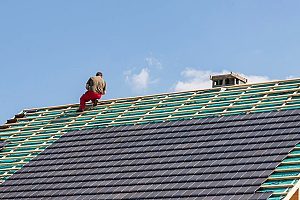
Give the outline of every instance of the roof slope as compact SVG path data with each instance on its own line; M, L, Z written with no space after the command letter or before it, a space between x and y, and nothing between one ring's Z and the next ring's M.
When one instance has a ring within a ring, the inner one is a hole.
M172 93L112 100L101 101L101 104L81 114L74 113L79 104L74 104L61 106L33 109L28 109L17 115L6 124L0 128L0 139L5 139L7 143L4 148L0 153L0 182L4 181L19 169L56 140L63 134L70 131L111 126L152 123L167 121L209 117L213 116L242 114L260 112L267 112L277 110L284 110L300 108L300 96L299 91L300 79L294 79L292 80L277 81L265 83L252 84L192 91L176 93Z
M199 197L203 199L267 199L271 194L262 186L260 190L268 193L260 193L256 192L273 171L288 154L300 140L300 110L252 114L167 122L143 125L112 127L71 132L65 134L0 186L0 199L18 198L40 198L45 197L79 199L85 198L106 199L185 199Z

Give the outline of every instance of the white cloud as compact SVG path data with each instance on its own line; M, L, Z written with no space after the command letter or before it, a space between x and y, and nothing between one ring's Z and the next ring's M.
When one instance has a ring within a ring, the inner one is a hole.
M145 93L148 88L149 88L151 84L159 83L159 79L157 78L154 79L153 76L157 75L162 68L162 65L160 61L156 58L151 55L151 56L145 58L146 65L143 69L137 68L133 68L124 72L125 79L126 83L130 86L133 91L139 93Z
M187 68L181 72L181 77L182 75L185 80L181 81L178 81L175 85L173 89L175 91L182 91L200 89L207 89L212 87L211 84L210 75L223 74L230 73L230 71L226 70L224 70L220 72L215 72L207 70L199 70L191 68ZM248 79L248 83L254 83L270 81L272 80L270 78L266 76L248 75L243 74L239 73L239 74Z
M140 72L135 74L130 70L129 70L124 73L125 77L127 83L129 83L133 90L139 92L147 89L148 88L150 83L152 83L150 80L150 72L148 68L142 68Z
M266 76L249 75L240 74L242 76L246 78L247 78L248 82L246 83L255 83L266 82L271 81L273 80Z
M162 69L162 65L160 61L156 58L152 56L148 57L145 59L145 60L149 68L150 67L155 67L159 69Z

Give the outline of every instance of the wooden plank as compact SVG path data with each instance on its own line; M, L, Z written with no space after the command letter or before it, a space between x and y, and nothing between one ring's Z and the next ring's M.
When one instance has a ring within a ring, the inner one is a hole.
M285 165L296 164L300 164L300 161L290 161L288 162L281 162L281 164Z
M0 171L5 171L16 170L21 169L21 167L17 167L15 166L11 168L1 169L0 167Z
M299 180L300 178L299 174L298 176L290 176L276 177L269 177L266 179L270 181L279 180L292 180L290 179L294 180L293 179Z
M287 193L285 198L282 200L299 200L299 193L300 181L298 181L291 190Z
M279 169L277 168L273 171L278 172L299 172L300 170L300 168L296 168L284 169Z
M284 196L288 194L288 192L286 191L284 192L275 192L271 194L273 195L275 195L282 196L280 195Z
M31 153L44 151L39 149L35 149L33 150L19 151L15 151L13 150L9 152L1 152L0 155L8 155L12 154L27 153Z
M18 162L5 163L1 163L1 166L10 165L17 165L29 163L26 161L27 162L23 161L24 162L20 161L16 161Z
M268 189L277 188L291 188L295 185L293 184L280 184L276 185L261 185L260 188Z

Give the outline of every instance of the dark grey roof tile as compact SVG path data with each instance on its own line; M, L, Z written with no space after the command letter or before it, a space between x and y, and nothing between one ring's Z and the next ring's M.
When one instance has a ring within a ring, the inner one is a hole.
M286 111L282 112L274 112L190 120L132 126L113 127L71 132L67 133L44 151L0 186L0 198L4 199L15 198L21 199L34 198L95 199L225 199L266 199L271 195L267 193L254 193L260 185L294 146L300 141L299 128L300 121L299 112Z

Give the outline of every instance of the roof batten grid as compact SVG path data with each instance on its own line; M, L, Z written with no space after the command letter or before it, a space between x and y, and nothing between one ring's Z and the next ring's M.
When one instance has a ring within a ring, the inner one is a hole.
M29 110L27 115L23 118L17 119L15 123L7 124L11 127L0 131L0 137L6 138L19 147L6 147L7 150L12 149L3 156L0 160L9 160L8 155L14 156L19 153L33 153L33 156L28 156L29 159L33 157L39 152L44 151L40 147L47 146L58 138L65 132L76 129L83 129L94 128L96 122L101 127L105 126L124 125L129 123L134 124L173 120L199 118L203 118L211 116L230 115L260 111L261 112L268 112L271 110L280 110L300 108L300 101L297 101L300 79L289 81L281 81L259 84L252 84L237 86L225 87L225 91L220 92L220 88L216 89L164 94L113 100L103 101L96 107L79 115L74 112L78 104L68 105ZM139 108L144 106L146 114L141 114L139 119L133 121L130 115L131 109ZM40 139L42 145L35 144L29 145L22 145L28 142L35 141L30 139L37 136L46 136L50 135L49 139ZM262 105L262 108L249 109L242 104L249 103L249 105ZM109 116L111 112L117 114L122 121L118 122L112 122L118 118ZM200 107L189 108L193 101L197 102L193 105L203 105ZM28 139L23 141L13 142L17 138L23 138ZM217 105L218 101L225 103L225 106ZM274 96L282 97L284 99L272 99ZM60 121L62 117L66 117L66 121ZM33 149L24 149L24 147L33 147ZM211 104L212 108L206 108L206 106ZM42 133L45 131L52 131L52 133ZM226 96L235 97L234 99L227 98ZM264 102L268 97L272 100ZM156 113L153 111L159 111L164 114ZM260 99L260 103L249 101L256 101ZM169 106L170 110L163 106L165 105ZM115 104L117 108L110 107ZM104 111L112 111L108 113L104 113ZM149 119L144 117L149 115ZM173 105L172 102L178 103ZM101 119L108 120L105 122ZM148 109L145 105L149 105ZM129 116L125 115L129 112ZM275 104L268 104L273 102ZM286 101L284 97L287 97Z

